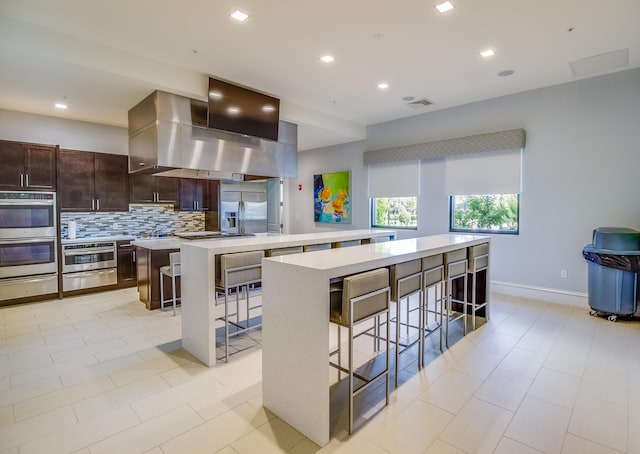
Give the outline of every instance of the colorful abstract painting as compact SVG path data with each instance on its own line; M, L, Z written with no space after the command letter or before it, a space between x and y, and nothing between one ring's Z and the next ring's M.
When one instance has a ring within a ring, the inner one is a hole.
M339 223L351 223L351 203L350 180L350 171L343 171L339 172L319 174L314 175L314 222Z

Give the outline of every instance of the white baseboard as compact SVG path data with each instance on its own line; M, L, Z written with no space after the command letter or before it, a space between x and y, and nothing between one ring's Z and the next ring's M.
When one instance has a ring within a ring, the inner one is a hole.
M563 304L577 307L588 308L588 298L586 293L572 292L561 290L548 288L528 286L504 282L491 281L491 292L518 297L539 300L552 303Z

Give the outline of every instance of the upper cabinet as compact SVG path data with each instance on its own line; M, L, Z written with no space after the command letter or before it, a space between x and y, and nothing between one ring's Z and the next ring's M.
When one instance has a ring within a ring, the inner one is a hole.
M177 207L178 205L180 185L180 178L168 177L158 177L147 174L131 174L130 179L131 188L130 203L160 203L171 204Z
M3 163L0 167L0 190L17 190L56 191L56 147L8 141L0 141L0 159Z
M180 180L180 198L179 211L206 211L210 210L210 204L211 200L210 193L210 184L209 180L197 179L190 179L184 178Z
M59 154L58 197L60 201L61 211L97 211L104 212L129 211L129 194L128 156L71 150L60 150Z

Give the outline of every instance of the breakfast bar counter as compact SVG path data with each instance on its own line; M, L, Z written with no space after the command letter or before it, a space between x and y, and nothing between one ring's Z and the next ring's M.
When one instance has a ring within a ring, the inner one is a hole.
M359 240L365 242L394 239L396 234L395 230L371 229L360 229L358 230L345 230L307 234L278 234L274 233L256 234L252 237L243 237L223 239L197 240L188 240L180 242L181 261L182 323L182 347L208 366L216 364L215 322L214 315L215 287L215 257L222 254L251 251L275 249ZM316 254L315 252L295 255Z
M395 264L490 242L490 238L485 236L458 234L445 234L419 238L378 243L359 246L262 259L263 345L263 403L265 407L319 445L324 446L330 440L330 417L329 340L330 280Z

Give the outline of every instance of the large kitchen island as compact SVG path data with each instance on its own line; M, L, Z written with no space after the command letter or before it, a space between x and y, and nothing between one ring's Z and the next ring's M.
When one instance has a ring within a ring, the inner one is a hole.
M262 263L263 341L262 349L263 371L263 402L264 406L319 445L323 446L329 442L330 434L329 322L330 302L330 282L345 276L416 259L488 243L491 239L486 236L455 234L445 234L426 237L373 244L264 259ZM487 273L486 277L487 293L490 279Z
M333 247L342 242L357 241L372 243L376 241L394 239L396 234L395 230L371 229L362 229L306 234L257 234L253 237L184 241L180 243L181 260L182 320L182 347L208 366L216 364L215 307L215 268L217 255L239 252L276 249L324 244L330 243ZM316 254L315 252L295 255ZM293 274L289 279L296 279ZM263 287L266 282L263 276ZM350 247L343 250L354 248Z

